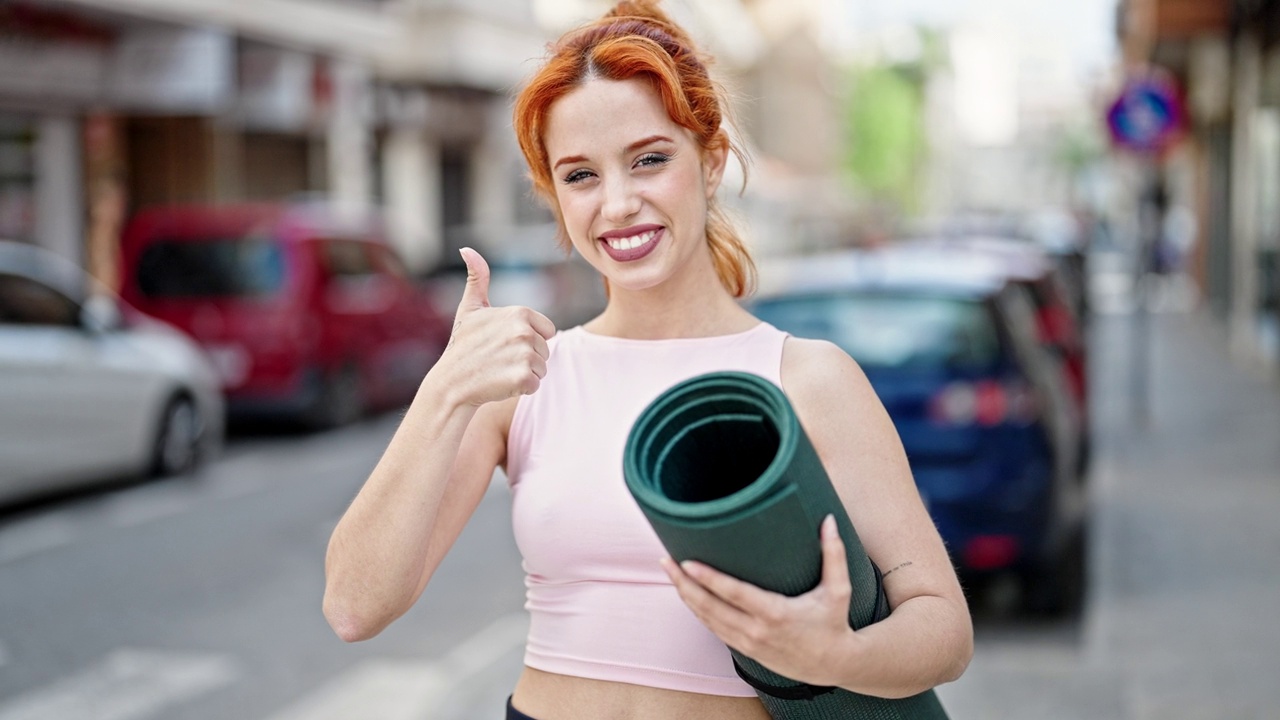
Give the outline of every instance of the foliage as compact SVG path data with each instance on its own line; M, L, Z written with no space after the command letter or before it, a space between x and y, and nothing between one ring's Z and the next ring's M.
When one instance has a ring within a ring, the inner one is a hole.
M852 85L846 119L849 153L846 166L855 183L879 199L900 208L915 207L927 148L927 139L924 121L925 91L932 73L945 63L945 41L937 31L918 29L919 53L913 58L871 64L851 70L850 79Z

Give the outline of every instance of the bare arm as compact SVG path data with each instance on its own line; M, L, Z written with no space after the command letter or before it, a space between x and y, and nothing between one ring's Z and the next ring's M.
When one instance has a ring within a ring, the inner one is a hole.
M326 585L323 607L326 618L340 638L353 642L375 636L417 602L431 576L478 505L496 467L505 461L506 433L517 397L535 391L546 371L547 339L555 333L550 321L526 308L489 308L487 301L488 268L478 254L467 258L470 273L449 346L428 375L378 464L334 530L326 556Z
M787 394L824 465L869 556L886 573L884 584L892 612L887 619L855 632L846 624L850 589L843 547L831 522L822 532L823 577L817 589L795 598L770 593L694 562L681 569L668 562L668 571L691 609L725 642L777 672L816 685L838 686L864 694L885 697L907 697L957 678L967 666L973 650L972 627L967 604L943 544L915 486L896 430L861 370L849 356L830 343L789 338L784 353L782 378Z
M959 677L972 655L972 627L967 605L946 549L918 493L897 431L859 366L844 352L830 343L792 338L784 354L783 379L800 420L823 461L869 556L885 574L884 587L892 611L889 617L856 633L857 641L844 644L843 675L836 684L862 693L884 696L907 696Z

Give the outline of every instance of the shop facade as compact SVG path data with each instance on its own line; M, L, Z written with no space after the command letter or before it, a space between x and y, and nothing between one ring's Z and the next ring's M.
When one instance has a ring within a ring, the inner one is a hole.
M1124 0L1117 10L1117 32L1128 74L1153 66L1172 74L1182 88L1187 112L1186 138L1159 166L1175 200L1192 208L1196 219L1195 240L1189 260L1191 273L1209 307L1228 327L1235 354L1280 369L1280 184L1280 3L1275 0Z
M453 245L501 246L515 226L545 223L545 216L525 213L523 175L509 126L507 90L517 84L522 61L539 53L543 40L524 1L485 4L285 1L264 6L193 0L155 2L14 0L0 10L0 152L0 235L48 247L83 264L109 285L115 284L115 252L122 223L138 208L159 203L320 200L357 213L377 212L414 271L426 274L448 258ZM473 50L449 53L464 42Z

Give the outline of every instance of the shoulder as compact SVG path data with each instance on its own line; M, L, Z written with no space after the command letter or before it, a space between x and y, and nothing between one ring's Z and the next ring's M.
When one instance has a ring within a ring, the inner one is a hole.
M865 407L867 403L878 405L874 392L860 366L843 350L829 341L789 337L784 344L781 367L781 378L784 391L802 413L806 409L826 415L847 413Z

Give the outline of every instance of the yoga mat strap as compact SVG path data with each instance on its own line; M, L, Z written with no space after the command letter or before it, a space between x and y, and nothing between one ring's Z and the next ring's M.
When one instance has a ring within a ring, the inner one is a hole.
M734 657L733 662L734 668L740 678L757 691L782 700L813 700L818 697L834 691L837 688L830 686L817 686L804 683L792 686L780 686L769 684L750 675Z

